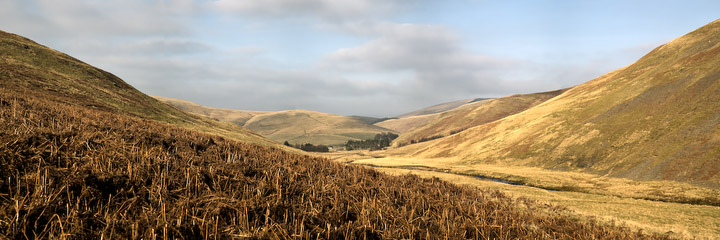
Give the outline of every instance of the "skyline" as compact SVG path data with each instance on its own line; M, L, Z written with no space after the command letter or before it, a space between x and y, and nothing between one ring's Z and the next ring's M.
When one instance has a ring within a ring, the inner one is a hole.
M146 94L184 99L208 106L244 110L270 111L304 109L346 115L389 117L444 102L470 98L493 97L554 90L573 86L632 63L654 48L719 18L713 12L720 4L712 1L673 2L669 1L458 1L305 0L241 1L222 0L214 1L177 0L173 1L119 0L94 1L10 0L0 3L0 30L19 34L115 74Z

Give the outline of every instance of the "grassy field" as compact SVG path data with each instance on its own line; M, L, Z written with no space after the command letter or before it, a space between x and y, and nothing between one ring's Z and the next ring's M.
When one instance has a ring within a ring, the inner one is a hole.
M437 177L453 183L504 191L515 197L523 197L567 207L584 217L593 217L607 221L617 221L637 229L658 233L672 232L673 237L711 239L720 236L720 207L716 206L678 203L677 201L689 201L698 203L709 198L715 199L711 203L716 203L720 191L688 184L669 181L639 181L573 172L552 171L539 168L512 166L484 165L461 166L454 159L367 158L382 153L362 152L353 152L343 156L340 152L328 156L338 161L370 166L387 173L396 174L412 173L424 177ZM513 185L482 179L473 176L490 177L524 184Z

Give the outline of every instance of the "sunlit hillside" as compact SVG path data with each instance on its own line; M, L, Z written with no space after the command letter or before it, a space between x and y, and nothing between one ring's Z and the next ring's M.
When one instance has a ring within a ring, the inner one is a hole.
M394 141L394 145L404 145L447 136L458 133L467 129L497 120L523 111L537 105L562 93L567 90L559 90L548 92L531 94L517 95L494 99L475 101L441 113L431 121L411 129L403 133Z
M720 69L720 20L711 23L673 41L658 47L635 63L573 88L559 96L523 112L500 120L469 129L453 136L438 140L420 150L409 154L414 157L458 157L466 163L490 163L534 166L562 170L579 170L604 175L643 179L655 179L685 181L720 188Z
M406 113L390 119L376 123L374 125L393 130L400 133L403 133L409 130L426 124L438 117L441 113L475 102L481 101L486 99L464 99L466 100L461 100L444 103L435 105L425 108Z

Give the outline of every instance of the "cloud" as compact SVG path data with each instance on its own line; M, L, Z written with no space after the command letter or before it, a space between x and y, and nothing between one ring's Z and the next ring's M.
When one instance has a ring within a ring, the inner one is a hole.
M0 10L0 22L5 22L1 26L7 30L21 32L37 37L58 38L66 38L72 35L76 38L85 37L101 38L120 37L136 37L152 35L178 36L188 34L189 30L184 18L191 17L205 10L202 5L190 0L158 1L130 0L107 0L101 1L77 0L3 0L3 6Z
M394 74L403 72L410 73L411 77L404 79L398 87L406 89L402 94L407 97L415 100L424 98L428 101L452 98L458 98L480 96L492 93L499 87L496 74L502 70L506 70L514 66L514 61L510 59L502 59L473 53L463 48L461 38L444 26L409 24L379 23L374 24L350 25L347 29L359 34L377 34L377 38L366 43L358 46L338 50L326 56L320 64L318 68L331 69L337 72L376 73Z
M236 13L248 15L264 17L315 18L330 20L345 20L363 18L372 18L389 14L412 5L419 0L310 0L274 0L252 1L220 0L214 3L215 8L225 12Z

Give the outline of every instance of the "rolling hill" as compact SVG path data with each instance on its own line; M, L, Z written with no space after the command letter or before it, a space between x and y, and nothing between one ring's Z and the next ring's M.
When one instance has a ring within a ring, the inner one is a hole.
M0 31L0 87L25 94L45 97L61 102L111 112L115 112L168 123L209 133L238 139L244 141L271 146L281 146L243 128L206 118L188 114L142 93L119 78L112 74L92 66L65 54L38 44L31 40L17 35Z
M641 179L654 179L686 181L720 188L720 19L659 47L632 64L575 87L557 97L522 112L500 120L469 129L458 134L437 140L407 155L422 158L457 157L468 163L493 163L511 165L538 166L551 169L584 171L605 175Z
M457 133L469 128L477 126L497 120L523 111L529 108L537 105L562 93L567 90L559 90L555 91L531 94L517 95L494 99L489 99L478 101L474 101L444 112L440 113L430 121L406 131L402 134L394 141L394 145L406 145L412 142L420 142L424 140L442 137Z
M149 98L110 74L15 35L2 33L1 38L0 72L2 79L0 91L0 233L1 239L287 239L292 238L361 239L507 239L511 238L598 239L663 239L664 236L649 235L577 217L565 209L522 198L513 198L496 191L458 186L436 179L426 179L411 175L389 176L370 169L338 163L325 159L283 151L277 148L251 144L166 123L192 121L186 124L209 124Z
M400 133L403 133L409 130L427 123L439 116L439 114L468 104L488 99L478 98L476 99L467 99L449 102L435 105L400 115L380 122L374 123L374 125L393 130Z
M479 98L477 99L466 99L443 103L417 110L397 116L397 118L405 118L415 116L427 115L445 112L446 111L451 110L469 103L474 102L481 101L486 99Z
M187 101L169 98L158 97L158 99L191 113L202 115L225 121L231 122L251 130L256 133L281 143L287 141L292 144L300 144L309 143L317 145L343 145L349 140L361 140L372 139L376 134L395 131L372 125L358 118L305 110L292 110L273 112L265 112L232 110L207 107Z

